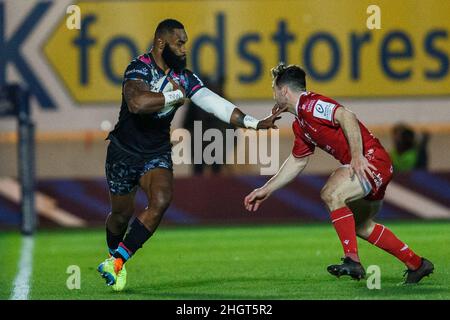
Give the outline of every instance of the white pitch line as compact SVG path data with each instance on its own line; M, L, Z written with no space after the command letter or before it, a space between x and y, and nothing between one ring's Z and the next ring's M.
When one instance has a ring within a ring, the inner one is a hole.
M18 266L18 273L13 283L13 288L10 300L28 300L30 289L30 279L32 272L33 257L34 239L32 236L23 236L22 241L21 254Z
M394 204L406 210L411 212L420 217L425 219L446 218L450 218L450 209L418 193L404 187L394 182L390 182L388 186L386 191L385 200Z

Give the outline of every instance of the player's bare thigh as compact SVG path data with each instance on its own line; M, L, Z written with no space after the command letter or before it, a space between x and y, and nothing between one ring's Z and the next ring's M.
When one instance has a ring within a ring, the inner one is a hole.
M362 238L367 239L370 235L375 227L375 223L373 219L380 210L382 205L382 200L374 200L358 199L347 204L353 213L354 214L356 230L358 236Z
M343 207L349 202L363 198L367 194L368 190L363 188L363 186L356 175L352 175L351 171L349 166L341 166L333 172L333 173L329 178L321 191L321 197L327 206L330 212Z
M166 193L171 195L173 187L173 171L163 168L155 168L147 172L139 179L139 183L140 187L144 190L149 199L161 193Z

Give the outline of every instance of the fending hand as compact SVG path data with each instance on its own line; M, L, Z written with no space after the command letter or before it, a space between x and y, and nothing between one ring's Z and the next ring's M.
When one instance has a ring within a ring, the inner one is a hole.
M275 106L272 110L272 114L261 120L258 123L257 129L270 129L270 128L274 129L278 129L278 128L275 124L275 122L281 118L280 114L286 111L288 107L286 105L282 106L275 105ZM275 111L275 107L277 107L276 109Z
M263 187L254 190L248 195L245 197L244 202L245 209L251 212L257 211L263 201L267 199L270 195L270 193L268 189Z

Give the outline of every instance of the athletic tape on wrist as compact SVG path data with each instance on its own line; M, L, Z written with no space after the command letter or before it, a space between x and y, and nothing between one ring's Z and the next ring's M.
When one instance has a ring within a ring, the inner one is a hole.
M243 122L244 122L244 126L247 128L252 128L256 130L259 122L260 121L256 119L249 115L245 115Z
M180 100L184 97L182 92L180 89L174 90L176 91L163 92L163 94L165 98L165 102L164 106L166 107L168 106L172 106L179 102L179 100Z

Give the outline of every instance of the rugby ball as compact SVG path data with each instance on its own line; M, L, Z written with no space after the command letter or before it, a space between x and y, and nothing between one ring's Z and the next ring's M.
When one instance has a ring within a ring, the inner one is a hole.
M150 91L157 92L161 92L159 93L173 91L173 86L171 82L169 80L167 76L162 76L157 82L152 85L152 90ZM162 116L172 111L175 107L176 106L167 106L162 109L162 110L158 112L158 115Z
M171 91L173 90L173 86L171 82L169 81L168 76L164 76L160 78L159 79L156 83L155 82L152 86L152 91L155 92L164 92Z

